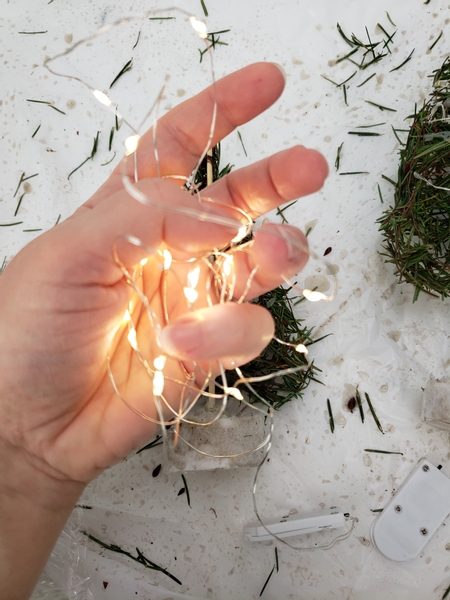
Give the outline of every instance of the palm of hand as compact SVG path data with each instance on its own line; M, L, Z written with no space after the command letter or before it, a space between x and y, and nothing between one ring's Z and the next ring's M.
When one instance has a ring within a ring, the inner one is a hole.
M106 357L110 352L113 374L121 393L133 406L154 417L149 378L137 360L121 325L130 297L130 289L112 257L112 246L121 234L133 234L154 249L164 245L191 254L224 244L233 234L192 220L188 227L178 215L153 212L150 220L148 207L140 205L121 190L120 178L116 172L91 200L72 217L33 242L14 259L0 279L4 300L0 317L0 379L4 419L0 423L0 437L23 449L33 461L50 474L85 482L144 443L155 433L155 426L129 410L114 391L107 373ZM318 153L297 147L230 175L228 179L212 185L210 195L225 203L244 206L250 215L261 214L282 203L321 187L327 167ZM181 351L179 358L186 360L211 360L238 356L241 363L258 354L273 334L271 320L259 306L230 304L217 310L205 308L199 328L204 341L196 351ZM217 96L220 108L214 144L235 127L263 111L277 98L283 87L282 75L274 65L258 64L238 72L217 83ZM196 127L196 139L186 130L180 135L180 122L194 127L191 113L202 114L201 105L211 108L211 89L165 116L159 128L161 143L163 172L188 174L195 164L196 151L207 137L207 127ZM306 262L304 251L292 257L283 238L261 233L250 253L241 253L236 263L238 298L255 263L263 265L250 290L250 298L279 284L280 271L292 276ZM143 275L144 290L161 324L166 324L161 299L161 272L150 258ZM144 311L137 304L133 316L139 343L148 361L161 352ZM178 281L167 278L168 313L170 322L188 312ZM147 179L144 183L164 202L189 202L188 195L170 183ZM177 359L168 364L169 379L185 380L187 374ZM138 263L144 254L125 248L123 255L128 268ZM169 382L165 392L176 410L180 387ZM154 176L154 165L150 164L141 175L142 179ZM221 347L210 343L215 333L222 336ZM205 306L205 298L200 297L194 309ZM290 228L288 238L303 239ZM191 150L185 146L188 138Z

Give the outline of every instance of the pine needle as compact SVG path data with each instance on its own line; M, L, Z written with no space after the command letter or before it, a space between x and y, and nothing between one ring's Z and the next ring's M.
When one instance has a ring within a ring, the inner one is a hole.
M337 153L335 161L335 168L337 172L339 170L341 153L344 143L343 141L339 146L337 150Z
M403 453L402 452L392 451L388 451L376 449L364 449L365 452L374 453L389 454L402 455L403 457Z
M356 388L356 392L355 394L358 407L362 423L364 423L365 418L364 411L362 406L362 402L360 394L358 388Z
M187 501L190 508L191 506L189 489L184 474L181 474L181 475L184 485L186 493Z
M331 407L330 401L331 400L327 399L327 405L329 417L329 422L332 435L334 432L335 427L334 424L334 420Z
M131 70L133 65L133 58L131 58L122 68L118 74L115 77L111 83L109 87L111 89L115 84L118 80L121 77L127 72Z
M382 428L378 418L376 414L369 396L366 391L365 393L365 397L371 413L378 428L381 433L384 434L384 432Z

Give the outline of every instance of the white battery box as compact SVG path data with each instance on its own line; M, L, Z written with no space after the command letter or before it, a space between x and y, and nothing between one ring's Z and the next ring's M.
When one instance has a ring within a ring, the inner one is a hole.
M450 512L450 479L427 460L423 459L417 465L371 526L370 535L373 544L382 555L393 561L402 562L416 558L420 553Z

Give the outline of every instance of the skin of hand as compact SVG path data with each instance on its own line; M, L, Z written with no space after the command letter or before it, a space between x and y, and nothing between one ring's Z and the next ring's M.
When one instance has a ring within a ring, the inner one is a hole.
M119 462L130 452L147 442L156 432L158 427L134 414L114 392L107 373L107 353L121 394L135 407L157 418L151 399L151 387L126 338L122 320L132 294L113 258L112 248L116 242L121 259L130 270L147 254L119 238L124 235L136 236L152 249L167 248L177 257L203 255L214 247L224 247L236 233L232 228L192 219L168 210L158 210L135 201L123 188L120 165L94 196L65 221L31 242L11 261L0 278L0 515L6 510L13 522L18 509L29 511L28 523L21 539L21 524L15 526L0 517L0 581L6 581L7 598L25 598L30 592L61 527L85 485L106 468ZM201 296L190 313L178 282L172 277L167 277L168 326L165 321L160 299L161 272L152 256L143 270L143 289L163 327L161 342L171 356L166 367L170 376L164 392L176 409L180 389L170 378L185 379L179 360L189 369L193 360L242 364L258 355L274 334L271 314L256 304L225 303L208 307ZM202 194L229 207L207 204L201 209L237 220L236 206L255 218L288 201L320 189L327 174L326 162L318 152L297 146L233 172L209 186ZM239 298L255 265L260 265L248 294L248 300L281 284L280 273L291 277L304 266L308 255L298 247L307 245L303 234L293 226L264 223L249 249L234 252L237 278L235 298ZM270 63L255 63L216 82L217 118L213 144L272 105L280 95L286 82L280 68ZM212 86L164 115L158 123L158 146L161 175L190 175L208 139L214 96ZM184 191L174 180L157 178L152 135L150 131L142 138L139 151L139 181L136 187L163 206L175 205L198 208L198 199ZM161 353L145 312L138 304L133 313L139 344L148 359ZM44 530L38 552L28 549L29 576L15 579L8 572L23 553L26 536Z

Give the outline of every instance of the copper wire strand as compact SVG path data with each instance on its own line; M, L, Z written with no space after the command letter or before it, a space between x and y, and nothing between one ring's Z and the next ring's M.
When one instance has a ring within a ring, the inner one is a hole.
M254 476L252 492L253 509L259 523L272 538L294 550L304 551L327 550L333 548L336 543L343 541L349 537L353 531L355 523L358 520L354 517L348 517L347 521L351 522L350 527L346 533L336 536L330 543L321 545L311 546L295 546L269 529L263 521L259 512L256 499L257 493L257 482L260 471L266 460L271 449L272 440L270 441L266 447L266 451L257 468Z
M269 440L269 435L257 446L248 450L238 453L234 454L220 455L211 454L204 451L194 446L180 435L179 434L179 439L190 448L195 451L199 454L207 457L219 459L233 459L241 457L255 452L259 450L268 444Z
M175 428L174 433L173 447L176 447L178 442L179 436L179 431L181 426L183 410L187 405L189 401L190 396L190 392L188 390L187 399L183 404L184 395L187 389L188 388L184 386L181 391L179 402L179 407L178 416L176 420ZM197 403L195 399L193 406ZM194 376L194 374L191 375Z
M143 21L153 15L163 12L178 12L186 16L191 19L194 18L190 13L176 6L172 6L164 9L151 9L142 13L121 18L109 24L105 25L90 35L76 42L64 51L53 56L45 60L43 66L53 75L73 81L76 81L93 93L98 91L84 80L76 76L57 71L49 65L61 58L69 56L72 53L80 46L85 45L113 29L117 28L121 25L135 21ZM117 107L113 102L107 105L114 115L130 128L137 135L139 130L153 111L156 103L160 101L160 97L162 93L161 90L153 105L146 114L137 129L118 112ZM108 95L103 95L109 100Z
M256 265L251 271L247 280L246 285L241 295L237 301L237 304L240 304L244 302L253 282L253 280L259 268L259 265Z
M435 185L428 179L424 177L417 172L414 172L413 175L415 178L423 181L428 185L438 190L446 191L450 192L450 188Z
M211 261L214 257L214 253L210 253L207 257L203 257L203 261L207 268L210 272L208 277L206 277L205 284L205 296L208 308L214 305L212 300L211 291L211 285L215 275L215 271L213 265Z

